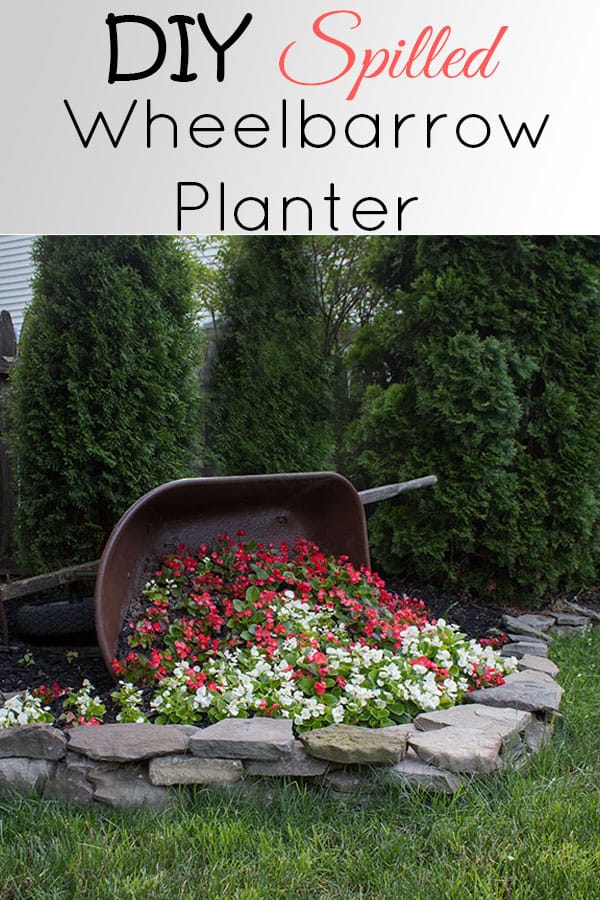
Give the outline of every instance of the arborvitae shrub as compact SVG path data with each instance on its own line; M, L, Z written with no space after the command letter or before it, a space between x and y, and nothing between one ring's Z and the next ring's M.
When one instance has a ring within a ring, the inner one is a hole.
M240 474L318 470L329 467L333 452L331 413L330 369L324 357L322 335L310 265L302 240L296 237L242 238L233 243L225 268L222 309L225 323L219 346L215 378L216 398L211 411L210 446L219 470L225 474Z
M28 570L40 570L97 557L116 520L137 497L163 481L191 473L197 427L197 388L198 334L193 315L191 276L188 257L176 240L169 237L44 237L37 240L34 251L36 270L33 299L25 318L11 388L11 434L18 490L17 527L21 561Z
M366 390L361 417L350 433L357 479L383 481L436 473L439 486L379 507L369 525L375 560L385 569L529 603L552 591L580 586L595 577L600 554L600 297L596 267L589 262L599 251L594 242L563 238L422 238L416 255L418 274L410 289L399 291L386 311L358 343L354 353L357 374L380 383ZM373 347L378 346L385 366L374 372ZM384 266L388 279L395 268Z

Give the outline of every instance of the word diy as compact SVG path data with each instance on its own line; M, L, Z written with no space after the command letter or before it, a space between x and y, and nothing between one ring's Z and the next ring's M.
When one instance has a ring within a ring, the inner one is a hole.
M352 85L345 99L354 100L363 82L387 74L391 79L424 77L430 79L441 76L450 79L459 77L472 78L478 75L483 78L489 78L496 72L499 62L493 58L509 26L501 26L490 45L470 51L463 47L448 48L452 33L452 26L446 25L436 31L430 24L424 27L411 43L403 39L397 41L396 48L364 49L361 57L352 46L325 29L324 24L337 26L341 21L340 17L352 17L351 31L357 28L362 24L361 16L353 10L332 10L321 15L313 22L312 31L318 40L331 46L339 57L339 50L343 55L343 64L335 70L335 74L324 77L301 78L296 74L298 70L298 53L290 54L298 42L294 41L288 44L280 55L279 68L284 78L292 83L304 86L320 86L335 82L347 75L351 75ZM301 55L303 60L310 60L315 55L305 46Z
M118 81L129 81L147 78L159 71L165 61L167 52L167 38L164 31L157 22L145 16L130 14L116 16L110 13L105 21L109 28L110 54L108 84ZM242 36L252 21L252 14L246 13L237 27L222 43L217 40L209 26L204 13L199 13L196 20L190 16L182 14L171 15L167 20L169 24L177 26L179 43L179 70L169 76L175 82L193 82L199 75L189 70L190 50L188 27L198 25L205 39L217 56L216 80L221 83L225 77L225 54ZM119 71L119 26L125 24L141 26L146 32L150 31L156 39L156 54L150 65L141 70L126 72Z

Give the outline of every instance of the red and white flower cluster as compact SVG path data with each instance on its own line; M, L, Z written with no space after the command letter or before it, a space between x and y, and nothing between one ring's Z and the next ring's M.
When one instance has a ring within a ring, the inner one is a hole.
M327 557L313 544L301 540L295 545L265 546L221 537L213 547L202 546L196 554L180 546L177 553L167 556L144 592L145 610L137 620L129 623L129 652L113 666L122 679L114 698L122 703L121 721L143 721L142 692L147 696L154 721L187 723L250 715L286 717L292 719L298 731L339 722L379 727L409 721L420 711L453 706L472 689L503 683L503 675L515 669L515 660L502 658L496 649L465 638L454 625L428 619L422 602L388 592L381 578L366 568L355 569L346 558Z

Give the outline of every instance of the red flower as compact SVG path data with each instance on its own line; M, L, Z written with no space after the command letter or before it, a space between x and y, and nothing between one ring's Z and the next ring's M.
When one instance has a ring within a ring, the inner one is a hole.
M328 663L328 659L326 655L319 651L312 654L308 654L306 657L306 662L310 664L314 663L321 666Z
M116 675L121 675L124 671L124 666L121 662L116 659L112 659L111 665L113 670Z
M325 682L321 681L316 681L314 684L314 690L317 695L322 696L326 691L326 686Z
M184 642L175 640L174 644L177 654L180 659L186 659L190 654L190 649L188 645Z

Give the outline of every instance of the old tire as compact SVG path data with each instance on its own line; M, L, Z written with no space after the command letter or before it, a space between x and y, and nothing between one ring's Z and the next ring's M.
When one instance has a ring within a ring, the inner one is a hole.
M56 636L86 632L94 629L94 602L93 597L84 597L41 604L25 604L19 607L16 613L15 622L16 628L21 634L34 637Z

